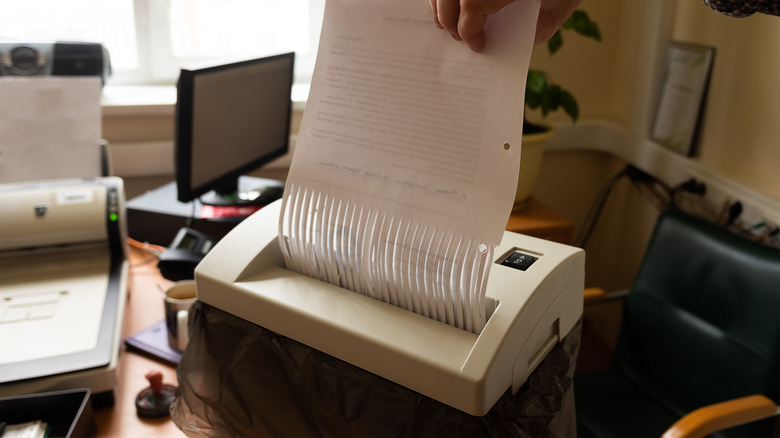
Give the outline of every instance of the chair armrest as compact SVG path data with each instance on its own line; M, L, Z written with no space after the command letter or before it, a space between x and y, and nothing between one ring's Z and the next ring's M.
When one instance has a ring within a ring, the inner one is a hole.
M605 301L607 297L606 292L602 288L594 287L584 288L584 303L587 304L598 302Z
M629 294L630 290L620 290L607 293L604 289L597 287L584 288L584 304L589 304L620 300L624 299Z
M762 395L753 395L707 406L698 409L688 414L679 420L663 434L663 438L694 438L706 436L713 432L766 418L780 414L780 408L770 399Z

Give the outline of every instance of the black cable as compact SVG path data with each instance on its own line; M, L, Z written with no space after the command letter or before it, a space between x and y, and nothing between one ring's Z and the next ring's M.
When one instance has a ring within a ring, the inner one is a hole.
M613 191L614 187L621 178L627 177L632 184L642 196L643 196L660 211L670 208L673 203L671 200L672 196L672 189L655 177L628 163L618 174L614 175L600 191L587 215L583 225L574 242L574 245L579 247L584 248L596 226L607 200Z
M675 208L671 199L672 197L671 193L668 187L660 181L655 179L644 181L639 181L630 178L631 183L636 189L656 210L661 211L667 210L671 208Z
M686 193L696 195L700 197L704 196L706 193L706 185L698 181L694 178L691 178L678 184L669 190L670 196L670 203L671 207L676 209L679 208L678 203L678 195Z
M193 200L192 199L191 204L192 204L190 216L187 219L184 226L187 228L192 228L193 220L194 222L197 209L196 211L197 204L201 201L199 200L201 199L197 198Z
M586 217L582 227L574 241L574 245L581 248L584 248L597 223L607 199L611 193L614 186L622 177L626 176L628 167L626 167L617 174L612 177L600 191Z
M679 195L683 194L696 195L701 203L708 187L693 177L671 188L656 177L648 174L628 163L625 168L611 178L600 191L589 210L581 228L573 243L577 247L584 248L593 232L608 198L611 194L616 183L623 177L627 177L632 184L643 197L660 212L669 210L684 211L678 200ZM780 227L774 226L774 228L767 227L762 233L757 233L753 230L746 229L738 222L744 210L742 203L737 200L724 207L714 222L723 228L730 229L751 239L773 247L780 246ZM691 214L690 210L685 213Z
M733 225L742 213L743 209L741 202L735 201L729 208L725 226L729 226Z

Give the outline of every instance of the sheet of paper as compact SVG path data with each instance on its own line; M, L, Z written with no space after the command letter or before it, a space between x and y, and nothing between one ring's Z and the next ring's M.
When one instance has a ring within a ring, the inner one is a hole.
M101 175L100 145L102 134L101 106L100 102L101 88L100 78L94 77L1 77L0 82L0 183L7 183L49 179L93 177Z
M483 52L475 53L434 26L428 3L418 0L328 0L313 81L288 179L281 232L289 267L377 298L472 331L484 323L484 287L493 247L500 242L513 202L520 160L525 82L539 8L536 0L518 0L489 18L486 29L488 44Z
M489 19L487 49L476 54L433 25L428 2L416 0L329 0L314 78L297 146L290 178L350 193L348 197L370 206L389 205L404 216L425 217L426 221L476 238L488 244L498 244L511 210L520 160L525 83L537 13L536 1L518 1Z

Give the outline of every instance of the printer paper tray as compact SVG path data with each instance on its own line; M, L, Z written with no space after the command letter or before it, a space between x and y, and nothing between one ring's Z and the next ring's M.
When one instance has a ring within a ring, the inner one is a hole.
M38 255L34 252L20 253L0 259L3 264L0 289L0 384L107 366L114 360L117 351L118 321L122 320L123 301L127 268L126 262L118 263L113 259L107 245L81 245L85 249L69 248Z

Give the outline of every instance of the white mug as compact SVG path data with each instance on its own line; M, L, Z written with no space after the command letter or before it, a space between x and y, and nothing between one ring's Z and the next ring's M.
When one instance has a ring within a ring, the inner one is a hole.
M169 346L173 349L180 351L185 349L189 339L187 325L189 308L195 302L197 297L195 284L194 280L184 280L175 283L165 290L164 303L166 328L167 328Z

